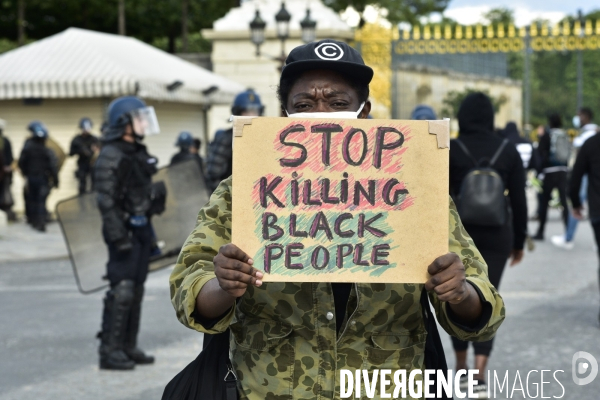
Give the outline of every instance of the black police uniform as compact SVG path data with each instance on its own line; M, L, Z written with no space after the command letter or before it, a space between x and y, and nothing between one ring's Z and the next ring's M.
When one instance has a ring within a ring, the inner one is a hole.
M210 143L207 160L206 177L206 182L211 192L214 191L221 181L232 175L232 155L233 129L232 128L225 130L219 130L215 135L214 141Z
M72 140L70 148L70 156L78 155L78 167L76 172L76 176L79 181L79 193L81 194L86 193L88 177L91 175L92 169L91 163L94 152L93 147L97 146L99 142L98 138L90 134L79 134Z
M56 157L52 151L45 146L45 139L41 138L31 138L26 140L21 153L18 164L20 169L27 180L27 189L25 192L25 201L27 206L29 221L33 227L41 231L45 231L46 213L46 200L50 191L51 186L58 186L58 162Z
M153 238L153 232L149 221L152 211L152 176L156 171L157 159L148 154L145 146L139 143L130 143L120 139L104 143L94 168L94 179L98 205L103 218L103 237L108 246L109 256L106 276L110 283L110 290L106 293L102 325L100 355L102 368L118 368L128 362L127 358L137 363L152 363L154 358L145 355L136 345L139 328L144 287L143 286L147 276Z

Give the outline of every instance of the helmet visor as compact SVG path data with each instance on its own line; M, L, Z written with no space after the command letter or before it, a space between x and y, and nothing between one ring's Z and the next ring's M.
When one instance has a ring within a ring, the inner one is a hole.
M140 136L149 136L159 134L160 130L155 112L154 107L150 106L134 110L130 113L132 122L133 129L136 134Z

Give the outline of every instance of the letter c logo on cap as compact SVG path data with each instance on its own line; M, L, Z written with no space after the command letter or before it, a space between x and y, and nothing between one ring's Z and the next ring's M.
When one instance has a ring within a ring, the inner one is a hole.
M315 52L318 57L324 60L335 61L340 59L343 57L344 53L340 46L334 43L323 43L315 48Z

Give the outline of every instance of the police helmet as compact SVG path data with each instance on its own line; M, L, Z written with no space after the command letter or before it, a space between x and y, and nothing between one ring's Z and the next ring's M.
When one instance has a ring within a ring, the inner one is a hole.
M145 136L159 133L159 127L153 107L148 107L143 100L135 96L125 96L116 99L111 102L108 108L108 125L104 131L104 135L103 140L108 141L118 139L122 137L126 126L131 123L136 138L141 138Z
M90 118L86 117L84 117L80 119L79 124L79 128L83 131L90 132L93 126L93 124Z
M412 111L411 115L411 119L414 120L433 120L437 119L436 115L434 111L430 106L424 105L419 105Z
M188 148L192 146L193 142L193 138L191 134L191 133L184 131L180 133L176 142L175 145L176 146L184 148Z
M48 131L47 129L41 121L31 121L27 128L31 133L33 137L35 137L45 139L48 137Z
M238 94L235 99L231 110L233 115L239 116L243 112L252 110L257 111L258 115L263 115L264 107L261 102L260 98L256 92L252 88L245 91Z

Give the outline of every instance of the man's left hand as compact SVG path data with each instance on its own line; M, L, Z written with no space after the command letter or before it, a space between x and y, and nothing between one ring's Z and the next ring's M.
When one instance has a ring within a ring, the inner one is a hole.
M472 287L466 282L465 268L460 258L455 253L449 253L435 259L432 264L428 266L428 272L431 276L424 286L428 292L434 291L441 301L445 301L451 304L459 304L466 300L472 293Z

